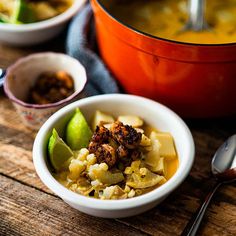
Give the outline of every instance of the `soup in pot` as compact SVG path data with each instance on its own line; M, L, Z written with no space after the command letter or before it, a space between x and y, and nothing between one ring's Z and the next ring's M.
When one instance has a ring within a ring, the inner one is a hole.
M127 1L123 0L102 0L100 1L111 15L123 23L140 31L162 38L183 42L205 44L220 44L236 42L236 0L226 0L222 1L218 0L210 0L206 1L206 20L211 29L207 31L197 32L189 31L183 32L182 30L186 23L188 18L187 0L131 0Z

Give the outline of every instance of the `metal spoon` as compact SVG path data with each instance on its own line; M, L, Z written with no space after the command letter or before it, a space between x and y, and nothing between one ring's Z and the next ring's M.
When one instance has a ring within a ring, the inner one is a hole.
M4 78L6 74L6 70L0 68L0 86L1 88L4 82Z
M201 205L197 211L193 216L185 228L182 234L180 235L185 236L195 236L198 229L206 210L206 209L210 202L213 196L216 191L223 183L227 183L232 182L236 180L236 134L226 140L226 142L220 146L220 147L215 154L212 160L212 164L211 165L213 174L217 180L217 182L211 191L210 191L202 205Z
M185 31L200 31L209 30L210 28L206 22L205 19L205 0L188 0L188 11L189 17L188 21L182 30L182 32Z

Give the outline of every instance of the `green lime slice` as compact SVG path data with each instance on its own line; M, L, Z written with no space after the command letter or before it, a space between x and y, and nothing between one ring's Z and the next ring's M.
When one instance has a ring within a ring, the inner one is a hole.
M59 136L56 130L54 129L53 128L52 134L49 140L48 146L48 150L50 161L52 165L55 170L59 170L63 168L64 164L67 160L73 156L73 152L70 148Z
M32 23L36 21L36 17L34 12L33 10L28 3L24 0L5 0L1 3L0 7L3 8L3 12L5 13L0 13L0 22L5 23L17 24L28 23ZM5 1L6 3L3 2Z
M11 18L10 22L14 24L25 23L32 23L36 20L34 12L30 6L24 1L26 0L14 0L16 1L15 5Z
M6 23L7 22L5 18L0 14L0 23Z
M92 134L92 132L85 118L81 112L79 108L77 108L75 113L69 122L66 129L66 141L72 150L78 150L82 148L87 147L91 138Z

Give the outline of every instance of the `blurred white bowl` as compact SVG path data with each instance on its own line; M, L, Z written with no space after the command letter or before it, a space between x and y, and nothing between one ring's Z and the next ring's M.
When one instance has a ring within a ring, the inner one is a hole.
M131 95L111 94L109 95L101 95L83 99L68 105L57 112L49 118L39 131L35 140L33 148L33 159L35 168L37 173L45 185L60 197L67 203L74 208L91 215L106 218L116 218L132 216L141 213L150 209L162 201L181 184L189 173L193 163L194 157L194 144L192 136L188 128L181 118L165 106L151 100L141 97ZM53 128L56 128L62 137L66 125L77 107L81 109L87 120L90 120L95 110L99 109L103 111L117 116L121 114L131 114L140 116L147 124L160 130L170 132L174 138L179 158L179 167L173 177L164 184L150 192L140 196L128 199L120 200L102 200L83 196L69 190L60 184L52 175L47 163L47 144Z
M23 24L19 25L13 24L0 23L0 42L13 45L20 46L28 46L38 44L46 41L53 38L63 30L69 20L78 12L85 2L85 0L75 0L72 6L67 10L61 14L55 17L42 21L34 23L28 24Z

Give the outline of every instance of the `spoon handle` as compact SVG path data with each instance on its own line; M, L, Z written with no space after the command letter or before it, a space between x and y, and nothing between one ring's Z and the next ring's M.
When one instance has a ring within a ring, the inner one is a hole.
M205 25L204 17L205 11L205 0L189 0L189 28L194 30L195 31L200 31L204 29Z
M4 79L6 72L6 70L0 68L0 87L3 85Z
M182 236L195 236L197 231L199 227L206 210L213 196L216 191L220 186L222 183L217 182L211 190L206 197L204 202L200 206L196 212L192 217L191 219L186 226L181 235Z

